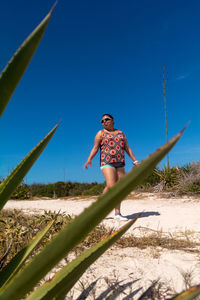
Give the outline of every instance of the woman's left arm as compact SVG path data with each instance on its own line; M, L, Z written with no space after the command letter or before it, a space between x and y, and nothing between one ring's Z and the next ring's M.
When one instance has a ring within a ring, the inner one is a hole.
M133 152L129 146L126 138L124 134L125 149L126 152L132 160L134 165L137 166L139 163L136 158Z

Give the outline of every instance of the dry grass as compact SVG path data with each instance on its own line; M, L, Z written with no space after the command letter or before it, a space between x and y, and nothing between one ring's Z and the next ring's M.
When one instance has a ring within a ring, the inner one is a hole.
M42 215L26 215L18 210L11 211L7 210L3 210L0 214L0 258L5 253L11 240L12 240L12 247L8 259L9 260L18 252L29 243L34 236L41 230L45 227L45 226L50 220L54 219L57 214L56 212L46 212ZM38 251L52 239L63 227L71 222L72 218L71 216L63 214L59 214L56 219L56 221L40 244L36 251ZM101 240L103 236L108 232L103 226L99 226L94 229L82 243L75 248L77 254L84 250L87 247L91 246Z
M197 248L200 244L192 241L186 238L179 238L162 236L162 232L156 232L158 233L153 233L149 235L145 236L137 237L132 236L126 237L121 238L120 240L116 242L116 245L123 248L130 247L136 247L140 249L145 249L149 247L154 247L154 248L158 247L163 248L170 250L180 250L190 252L194 252L199 253L199 251Z
M0 220L0 258L5 253L12 238L12 248L8 258L8 261L29 242L48 222L50 220L56 216L56 212L47 212L43 215L25 215L19 211L16 210L12 211L5 211L1 212ZM161 231L152 231L152 233L146 232L149 228L143 228L143 233L139 236L125 236L115 243L115 246L123 248L130 247L136 247L140 249L152 248L152 256L157 258L158 254L157 248L163 248L171 250L179 250L191 252L200 253L198 248L200 244L191 240L192 233L188 232L185 232L180 235L172 235L164 233ZM86 239L77 246L74 250L77 255L82 252L85 248L89 248L101 240L109 230L101 225L95 228L86 238ZM57 218L54 225L52 227L49 232L43 240L37 250L38 251L63 228L66 224L71 223L72 217L61 213Z

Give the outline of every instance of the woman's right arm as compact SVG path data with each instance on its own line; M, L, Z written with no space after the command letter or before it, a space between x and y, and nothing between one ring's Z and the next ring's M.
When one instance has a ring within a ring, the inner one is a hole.
M86 162L84 165L84 168L87 169L88 169L88 164L91 168L91 161L95 156L97 153L99 149L102 138L101 135L102 137L101 131L99 131L95 137L94 144L94 145Z

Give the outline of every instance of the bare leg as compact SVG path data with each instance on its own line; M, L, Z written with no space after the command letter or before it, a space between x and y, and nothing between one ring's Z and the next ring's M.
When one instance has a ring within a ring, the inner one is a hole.
M106 167L102 169L102 172L104 176L106 182L106 186L103 191L103 194L107 192L109 188L110 188L116 183L118 178L117 174L117 170L114 168Z
M125 176L125 169L123 168L119 168L121 169L116 169L117 171L117 179L118 181L123 177ZM115 212L116 214L120 213L121 205L121 203L118 203L120 204L115 207Z
M123 169L118 169L107 167L102 169L102 172L106 181L106 186L103 191L103 194L107 192L109 188L110 188L121 178L125 175L125 171L123 167ZM115 214L120 213L120 203L115 209Z
M103 191L103 195L104 194L108 191L108 187L106 186Z

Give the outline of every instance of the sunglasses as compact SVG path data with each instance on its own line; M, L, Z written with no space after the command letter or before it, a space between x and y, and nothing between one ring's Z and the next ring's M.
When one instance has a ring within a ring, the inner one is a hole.
M101 120L102 125L103 123L113 119L110 118L105 118Z

